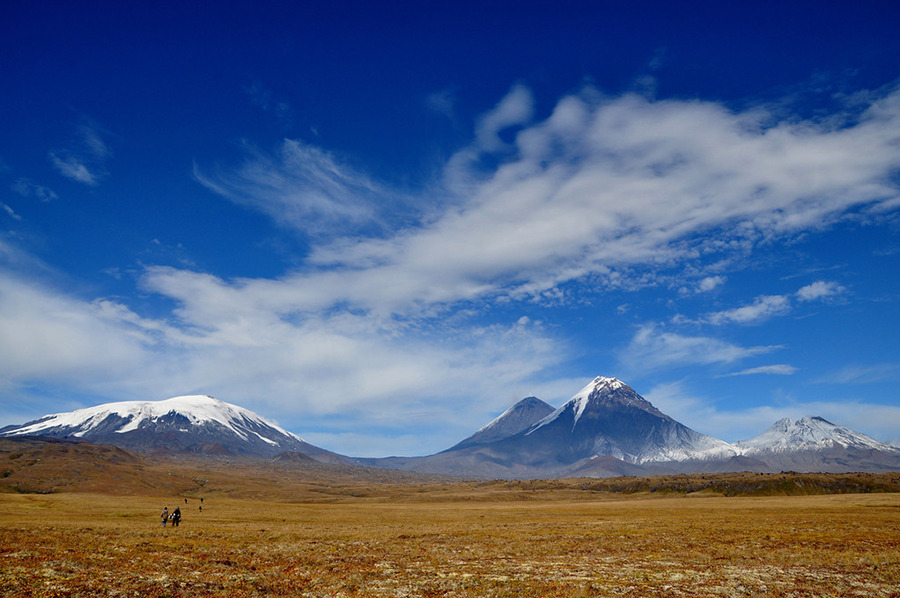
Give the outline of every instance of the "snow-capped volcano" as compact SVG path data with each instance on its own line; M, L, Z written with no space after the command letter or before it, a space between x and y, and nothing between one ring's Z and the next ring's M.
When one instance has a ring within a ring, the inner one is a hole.
M768 453L780 453L807 450L819 450L837 448L851 448L865 450L895 451L900 455L900 449L885 444L863 434L842 426L836 425L820 417L808 416L795 421L785 418L778 421L764 433L752 439L739 442L734 445L744 454L752 455Z
M20 436L29 435L59 438L79 438L98 444L106 444L143 452L202 453L215 453L251 456L273 456L284 451L311 452L320 451L300 438L249 410L208 396L182 396L160 401L133 401L110 403L59 414L48 415L20 426L11 426L0 430L0 436Z
M521 401L465 440L446 450L431 456L369 460L365 464L414 470L424 472L483 477L527 478L564 476L574 473L585 476L606 475L635 475L669 470L672 463L677 463L677 471L685 471L689 468L710 471L739 466L730 461L737 456L737 450L728 443L690 429L661 412L626 384L615 378L597 377L557 410L533 397Z
M764 433L752 439L739 442L734 445L744 456L764 461L771 471L790 470L798 471L843 472L857 471L880 472L900 470L900 449L877 441L866 435L832 423L820 417L808 416L795 421L786 418L778 421Z
M566 443L573 460L603 456L610 456L632 463L713 459L726 459L736 455L737 451L726 442L694 431L661 412L619 379L599 376L595 378L562 406L535 424L523 434L535 443L559 447L561 442Z

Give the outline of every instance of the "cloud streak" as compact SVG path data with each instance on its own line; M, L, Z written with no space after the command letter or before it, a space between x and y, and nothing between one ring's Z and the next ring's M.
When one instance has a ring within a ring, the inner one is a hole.
M645 325L639 328L620 358L625 365L635 371L648 371L669 367L679 367L689 365L701 365L734 363L752 356L768 353L781 348L777 346L764 346L744 347L712 337L699 335L689 336L663 330L654 325Z
M102 137L102 129L92 121L88 121L76 127L76 134L74 139L63 147L49 152L48 157L59 173L68 178L80 183L90 186L97 186L104 177L109 174L105 164L112 154L109 147Z
M728 377L752 375L764 374L769 375L791 375L797 372L797 368L793 366L785 364L774 364L772 365L760 366L722 375L721 377Z
M265 213L281 226L293 228L308 234L332 233L338 228L357 231L381 223L380 204L387 193L374 180L342 163L332 154L297 140L285 139L273 156L248 146L248 155L243 164L233 171L221 170L209 174L195 164L194 178L208 189L238 204Z

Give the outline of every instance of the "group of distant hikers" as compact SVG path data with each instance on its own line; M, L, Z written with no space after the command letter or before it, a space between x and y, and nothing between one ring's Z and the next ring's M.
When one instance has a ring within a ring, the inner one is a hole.
M179 507L176 507L172 513L169 513L167 505L161 512L161 523L162 527L166 527L168 522L171 521L173 527L179 526L181 519L181 511ZM199 509L202 513L202 508L203 498L200 498L200 504ZM185 505L188 501L185 497Z
M171 521L173 527L179 526L181 519L181 512L179 507L176 507L174 511L170 514L168 511L168 507L164 507L164 508L161 514L161 523L163 527L166 527L168 521Z

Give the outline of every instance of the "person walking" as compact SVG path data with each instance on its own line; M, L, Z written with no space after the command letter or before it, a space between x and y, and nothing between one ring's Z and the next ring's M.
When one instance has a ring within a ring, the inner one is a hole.
M168 508L166 507L165 506L161 514L161 519L162 527L166 527L167 522L169 517Z
M172 519L172 525L176 527L180 525L181 515L180 508L178 507L177 506L172 514L171 521Z

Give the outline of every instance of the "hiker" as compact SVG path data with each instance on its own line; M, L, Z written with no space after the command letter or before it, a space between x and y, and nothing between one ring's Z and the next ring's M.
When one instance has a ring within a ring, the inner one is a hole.
M179 526L180 521L181 519L181 515L180 508L178 507L177 506L171 516L171 518L173 526Z
M168 508L166 507L165 506L161 514L162 527L166 527L167 521L169 517Z

